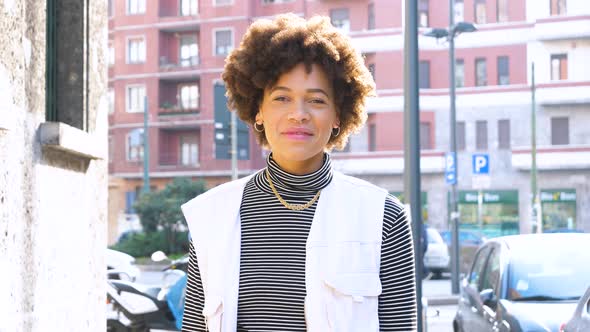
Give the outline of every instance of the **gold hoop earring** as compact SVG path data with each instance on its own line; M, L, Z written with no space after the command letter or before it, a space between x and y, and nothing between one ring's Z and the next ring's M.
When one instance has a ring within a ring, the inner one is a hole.
M257 132L262 133L264 131L264 127L263 124L258 124L256 121L254 124L254 128ZM258 128L258 126L261 126L261 129Z
M335 138L336 137L340 134L340 127L336 127L338 128L333 128L332 130L332 134ZM333 130L337 130L336 132Z

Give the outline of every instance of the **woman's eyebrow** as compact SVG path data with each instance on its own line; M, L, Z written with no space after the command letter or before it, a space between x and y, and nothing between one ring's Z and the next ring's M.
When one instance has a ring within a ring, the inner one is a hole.
M325 95L325 96L329 98L329 96L327 92L320 88L313 88L311 89L306 89L306 92L309 93L321 93ZM269 94L271 94L275 91L280 90L289 92L293 91L289 88L284 86L275 86L270 90Z
M325 95L325 96L329 98L329 97L328 93L324 91L325 90L318 88L314 88L316 89L307 89L306 91L309 93L321 93Z
M292 90L288 88L283 86L276 86L272 88L269 93L270 94L277 90L281 90L289 92Z

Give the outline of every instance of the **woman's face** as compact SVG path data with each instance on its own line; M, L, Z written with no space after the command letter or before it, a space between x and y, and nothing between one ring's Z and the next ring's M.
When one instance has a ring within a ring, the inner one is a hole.
M264 126L265 135L273 154L273 158L285 171L295 174L305 174L313 172L321 167L323 160L323 152L331 136L333 128L339 127L339 121L335 106L332 84L321 67L313 63L311 73L306 73L304 64L300 63L290 71L281 75L275 85L265 89L261 106L256 117L256 122Z

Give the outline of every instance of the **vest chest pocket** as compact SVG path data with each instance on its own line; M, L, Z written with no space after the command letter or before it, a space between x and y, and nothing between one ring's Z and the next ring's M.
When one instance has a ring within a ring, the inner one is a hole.
M206 329L210 332L221 332L221 326L223 314L223 303L221 297L215 296L209 298L205 297L205 301L204 306L202 313L205 319Z
M365 273L340 273L329 276L324 279L326 301L328 320L331 331L337 332L358 331L368 332L379 331L378 308L378 297L381 293L381 284L378 273L369 272Z

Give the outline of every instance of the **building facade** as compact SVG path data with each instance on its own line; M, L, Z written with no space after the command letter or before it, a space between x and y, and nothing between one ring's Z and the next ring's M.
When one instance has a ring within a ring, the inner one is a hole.
M0 3L0 81L0 221L0 265L2 272L0 291L0 331L106 331L106 270L105 255L107 216L107 185L108 179L107 144L108 128L106 3L70 0L13 0Z
M109 117L110 174L119 184L110 186L113 199L124 203L126 211L112 211L114 218L132 214L131 204L142 185L143 98L147 96L148 111L149 171L152 184L159 188L176 175L204 179L212 186L230 179L231 167L227 152L228 131L223 118L223 88L219 84L225 56L237 45L249 24L255 20L285 12L293 12L304 17L319 15L330 16L333 24L349 35L365 60L376 81L378 96L368 102L369 119L363 131L353 137L344 151L333 153L335 167L349 174L364 178L395 193L403 192L403 48L404 0L163 0L111 0L109 24L109 90L111 110ZM474 22L479 31L456 37L456 58L458 165L461 220L464 228L482 228L489 235L532 232L530 175L531 163L531 65L535 62L538 178L546 227L590 229L590 136L584 125L590 121L590 68L585 60L590 56L590 10L583 0L455 0L455 21ZM420 126L423 211L428 223L440 229L448 228L448 186L444 181L445 153L449 148L449 88L448 43L422 35L434 27L448 27L449 7L447 1L419 0L420 48ZM238 148L240 174L248 174L264 166L264 154L243 125ZM473 192L472 155L488 154L490 163L489 185L479 192Z

